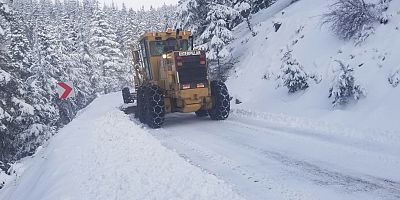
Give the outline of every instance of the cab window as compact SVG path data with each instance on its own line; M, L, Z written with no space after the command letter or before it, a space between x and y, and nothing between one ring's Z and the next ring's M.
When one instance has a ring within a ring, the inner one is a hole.
M185 51L189 50L189 45L190 47L188 40L180 40L179 43L179 47L177 41L175 38L171 38L163 41L153 41L149 42L151 56L159 56L163 54L164 52L181 50Z
M180 50L186 51L189 50L189 44L188 40L181 40L180 43Z
M151 41L150 44L150 52L152 56L157 56L161 55L164 51L164 47L165 47L164 41Z

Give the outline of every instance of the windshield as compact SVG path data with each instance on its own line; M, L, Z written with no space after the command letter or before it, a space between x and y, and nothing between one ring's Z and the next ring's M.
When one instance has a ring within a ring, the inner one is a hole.
M188 40L179 40L179 45L178 42L175 38L171 38L164 41L152 41L148 44L150 44L150 50L151 56L159 56L163 54L164 52L181 50L185 51L189 49L189 44Z

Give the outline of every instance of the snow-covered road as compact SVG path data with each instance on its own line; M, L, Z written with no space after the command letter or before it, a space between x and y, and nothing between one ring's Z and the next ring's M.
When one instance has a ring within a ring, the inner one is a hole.
M363 139L357 132L352 132L345 129L331 132L321 132L325 127L310 126L306 129L287 128L293 121L284 126L285 122L281 122L279 126L261 118L255 118L236 110L228 120L219 122L211 121L207 118L200 119L192 114L173 114L168 116L164 128L149 131L166 146L177 151L181 156L191 161L191 163L200 167L233 185L236 190L248 199L302 199L306 200L317 199L355 199L373 200L382 199L389 200L400 199L400 149L393 140L393 146L388 138L378 136L374 139ZM369 134L365 133L365 138L368 138Z
M55 136L32 158L27 158L13 166L17 177L14 181L9 181L4 188L0 190L0 199L11 200L65 200L86 199L90 200L127 199L188 199L225 199L230 200L243 198L253 200L267 199L276 200L300 199L305 200L322 199L349 200L391 200L400 199L400 158L399 135L383 132L361 132L354 130L287 116L253 112L235 109L227 121L212 121L207 118L198 118L193 114L173 114L167 115L165 126L156 130L150 129L136 121L133 116L124 115L118 108L121 104L120 94L112 94L98 98L75 119Z

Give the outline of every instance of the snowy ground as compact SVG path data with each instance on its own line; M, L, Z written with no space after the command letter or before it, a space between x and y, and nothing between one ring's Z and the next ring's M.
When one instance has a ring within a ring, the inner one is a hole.
M165 126L157 130L148 129L130 116L124 114L117 108L121 103L120 93L99 98L86 109L70 124L61 130L53 139L32 158L27 158L14 166L17 178L8 183L4 189L0 190L0 199L20 200L27 199L37 200L48 199L238 199L243 198L251 200L267 199L282 200L296 199L309 200L320 199L345 200L391 200L400 199L400 175L397 171L400 167L400 135L389 133L377 135L373 132L336 126L318 121L311 121L291 116L249 111L242 109L234 109L227 121L213 121L208 118L198 118L193 114L173 114L167 115Z
M19 177L8 184L0 192L0 199L9 200L64 200L77 199L97 200L119 199L123 200L130 199L235 199L242 199L225 182L191 165L172 151L167 149L143 129L136 125L124 114L117 109L121 102L120 93L99 98L86 109L71 123L60 131L55 137L51 139L48 146L42 149L32 158L27 158L13 167Z
M306 121L285 116L273 116L261 113L253 113L242 110L236 110L228 120L217 122L211 121L207 118L199 119L192 114L177 114L169 115L164 128L159 130L150 130L151 134L161 140L165 146L176 150L183 157L191 160L191 163L200 167L234 185L234 189L249 199L301 199L305 200L322 199L343 200L352 199L376 200L380 199L389 200L400 199L400 175L397 171L400 167L400 158L399 135L376 137L370 140L361 136L366 132L346 129L329 129L329 125L325 123Z
M322 17L334 0L317 1L313 0L301 0L285 8L292 0L280 0L274 6L255 15L252 20L257 36L253 37L244 23L236 28L234 33L236 40L231 44L234 49L233 54L239 62L227 83L231 95L243 102L235 107L240 109L255 110L270 113L294 116L365 129L375 129L393 131L400 133L400 124L397 116L400 111L398 104L400 100L400 86L394 87L389 83L388 79L393 76L400 80L400 59L399 55L400 39L400 1L396 0L391 1L387 14L389 21L388 25L376 24L374 34L367 38L365 42L357 47L354 41L341 41L329 30L329 26L322 24ZM330 88L334 73L335 60L340 60L353 66L356 80L367 92L367 96L359 101L356 105L350 105L344 109L332 107L332 99L328 98ZM288 48L293 50L292 54L303 66L307 73L318 77L320 82L310 81L310 88L289 96L287 88L279 87L276 78L280 71L282 55ZM282 26L276 33L273 24L281 22Z

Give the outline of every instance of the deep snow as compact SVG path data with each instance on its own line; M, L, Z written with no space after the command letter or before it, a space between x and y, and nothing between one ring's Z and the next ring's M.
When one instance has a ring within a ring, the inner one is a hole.
M0 200L24 200L29 199L34 200L99 199L164 199L242 199L225 182L191 165L176 153L163 147L159 142L139 126L135 125L118 107L122 103L120 93L99 97L74 120L51 139L48 146L43 148L32 158L27 158L13 166L18 178L7 184L5 188L0 190Z
M238 26L235 30L235 41L231 44L234 50L232 55L238 58L239 62L227 83L230 93L244 103L233 107L242 109L294 116L365 129L400 132L400 124L397 117L400 112L400 95L400 86L394 87L387 81L393 74L395 80L400 79L396 71L400 71L400 59L399 55L400 39L400 2L395 0L390 3L390 7L387 13L390 22L386 25L376 24L375 33L359 46L355 46L354 41L342 41L332 34L327 25L322 26L322 16L328 9L333 0L320 1L310 0L300 0L282 10L291 0L281 0L280 3L255 15L252 20L257 36L252 37L245 24ZM331 102L334 100L327 98L333 75L335 60L341 60L354 67L356 80L367 92L367 97L360 100L357 104L342 108L333 108ZM308 74L316 75L322 82L309 81L310 87L303 92L289 95L286 88L282 87L277 88L278 83L276 79L281 67L283 53L288 47L293 50L292 54L304 67ZM277 33L273 26L275 22L283 23Z

